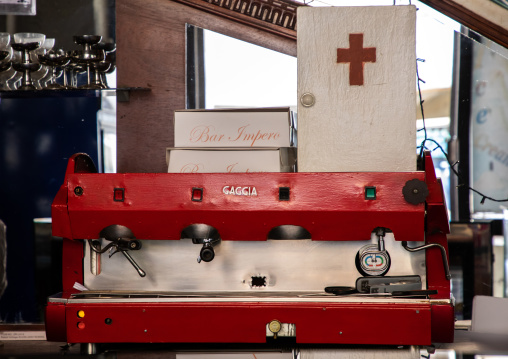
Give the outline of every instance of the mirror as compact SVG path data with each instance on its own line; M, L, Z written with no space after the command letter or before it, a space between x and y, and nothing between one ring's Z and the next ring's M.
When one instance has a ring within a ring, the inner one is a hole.
M255 45L212 31L187 24L187 109L202 108L206 109L244 107L291 107L296 111L297 67L296 57L284 54Z
M187 23L202 28L288 55L296 56L296 33L295 28L297 3L291 1L259 3L251 0L205 1L173 0L156 0L141 3L135 0L127 0L116 3L117 59L117 86L150 88L150 91L132 91L128 102L119 102L117 109L117 172L167 172L165 153L165 148L173 146L173 111L187 108L186 83Z

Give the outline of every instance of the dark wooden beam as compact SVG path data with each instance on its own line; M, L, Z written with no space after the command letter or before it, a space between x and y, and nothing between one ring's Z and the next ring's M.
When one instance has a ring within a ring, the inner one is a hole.
M173 0L209 13L241 23L248 26L258 28L296 41L296 10L298 6L302 6L302 4L289 0L267 0L263 1L255 0Z
M425 4L453 19L472 30L497 43L506 48L508 48L508 29L496 24L488 19L463 6L456 1L452 0L420 0ZM499 7L499 12L508 12L504 8Z

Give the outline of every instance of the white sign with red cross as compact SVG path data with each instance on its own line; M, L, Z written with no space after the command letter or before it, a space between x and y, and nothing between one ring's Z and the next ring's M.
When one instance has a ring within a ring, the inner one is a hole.
M416 7L412 6L371 6L367 7L298 7L297 30L298 58L298 167L300 172L327 172L414 171L416 167L416 61L415 38Z

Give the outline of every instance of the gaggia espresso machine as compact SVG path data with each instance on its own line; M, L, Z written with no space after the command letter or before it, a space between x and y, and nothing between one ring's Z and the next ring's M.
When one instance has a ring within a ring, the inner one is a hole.
M451 298L446 235L450 229L441 183L436 177L430 154L426 152L414 172L310 173L129 173L99 174L87 154L76 154L69 161L64 181L52 206L53 235L63 237L63 291L49 298L46 311L47 336L49 340L77 343L265 343L286 337L298 344L423 345L453 341L454 310Z

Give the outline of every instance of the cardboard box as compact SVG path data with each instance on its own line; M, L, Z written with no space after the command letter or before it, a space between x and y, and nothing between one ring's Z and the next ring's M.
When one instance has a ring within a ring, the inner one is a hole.
M260 147L272 147L279 148L296 146L296 119L288 106L283 108L260 108L238 109L188 110L176 110L174 114L174 121L175 147L247 147L251 148Z
M169 173L235 173L258 172L296 172L296 148L292 147L287 147L283 148L205 148L166 148L166 159Z

